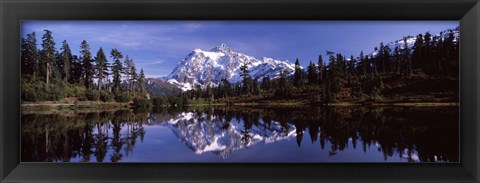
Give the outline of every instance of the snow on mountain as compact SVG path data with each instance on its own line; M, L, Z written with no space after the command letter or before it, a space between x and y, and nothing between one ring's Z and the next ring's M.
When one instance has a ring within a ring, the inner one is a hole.
M284 70L291 74L293 73L295 66L287 60L283 61L265 57L262 60L242 53L235 52L225 44L222 44L208 51L197 49L194 50L178 63L171 73L167 77L161 78L172 84L176 85L184 91L191 90L197 85L204 87L208 85L216 86L221 83L222 79L224 78L228 79L230 83L236 83L242 81L240 74L240 66L246 64L250 72L251 78L261 81L265 75L274 78L280 77L280 72Z
M224 159L233 152L237 150L247 148L255 144L263 142L267 144L282 140L288 139L296 136L296 127L292 124L287 124L286 132L284 128L279 122L273 122L269 125L264 125L262 120L260 120L258 125L253 125L250 129L246 129L243 121L235 119L235 118L228 122L224 119L216 116L207 116L205 113L200 116L196 113L188 112L184 112L171 119L165 123L160 123L165 127L171 129L176 136L188 147L197 154L201 154L210 152L220 156Z
M449 32L450 30L453 32L454 36L454 42L457 42L459 39L459 29L450 29L440 32L439 34L433 35L432 34L432 38L436 36L437 37L441 38L442 40L448 37L449 36ZM400 39L392 42L387 43L385 46L389 47L393 54L393 52L397 46L401 50L405 48L405 41L404 39ZM413 47L416 41L417 37L415 36L408 36L406 37L407 47L413 51ZM371 57L375 57L378 53L378 50L372 52L367 56Z

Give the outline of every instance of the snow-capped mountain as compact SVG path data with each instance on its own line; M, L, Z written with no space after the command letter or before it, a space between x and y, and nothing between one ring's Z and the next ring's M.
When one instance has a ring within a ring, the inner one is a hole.
M245 129L245 125L243 121L234 118L229 122L220 117L214 116L209 117L205 114L198 115L197 113L189 112L184 112L172 118L165 123L160 123L165 127L171 129L176 136L188 147L197 154L201 154L209 152L225 158L233 152L237 150L247 148L258 143L270 143L295 137L297 135L295 126L292 124L287 124L288 126L287 131L279 122L273 122L269 125L264 125L262 120L258 125L253 125L250 129Z
M236 83L242 81L240 74L240 68L243 64L247 65L250 72L250 76L254 79L262 80L264 76L268 76L271 78L275 78L279 77L281 72L284 70L291 74L293 73L295 66L287 60L283 60L283 61L265 57L262 60L242 53L235 52L225 44L222 44L206 52L200 49L195 49L177 64L177 65L169 75L161 79L168 81L168 82L177 86L185 91L192 89L197 85L204 87L208 85L216 86L221 83L223 78L227 79L230 83Z
M432 35L432 38L436 36L437 37L442 39L442 40L447 38L449 36L449 32L452 31L454 35L454 42L457 42L459 39L459 29L457 28L453 29L450 29L443 31L438 34L434 35ZM393 54L393 52L397 46L401 50L405 48L405 39L400 39L395 41L387 43L385 46L389 47ZM416 41L417 37L415 36L407 36L406 38L407 46L412 52ZM371 57L375 57L378 53L378 50L372 52L367 56Z

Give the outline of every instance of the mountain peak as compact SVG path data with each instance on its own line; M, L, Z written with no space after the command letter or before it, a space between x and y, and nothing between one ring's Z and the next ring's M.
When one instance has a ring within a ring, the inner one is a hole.
M225 52L232 52L232 51L225 43L221 43L221 44L211 49L212 52L218 52L216 51Z
M251 77L260 81L266 76L273 79L280 77L280 73L284 70L290 73L293 73L295 66L287 61L275 60L271 58L264 58L260 60L255 57L232 51L227 45L223 43L208 51L203 51L200 49L196 49L179 62L172 72L168 76L163 79L179 87L184 91L190 90L199 85L203 88L209 85L213 86L217 86L221 83L223 78L225 78L231 83L237 83L243 80L241 76L241 71L240 67L245 64L249 67L250 75Z

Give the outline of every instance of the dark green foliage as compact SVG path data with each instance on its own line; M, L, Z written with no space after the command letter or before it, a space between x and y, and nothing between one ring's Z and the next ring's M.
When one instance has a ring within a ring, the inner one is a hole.
M101 91L100 94L100 99L104 102L109 102L113 99L113 95L108 92L104 91Z
M140 71L138 78L138 82L140 91L142 91L143 92L145 88L145 76L143 68Z
M122 64L120 60L123 56L121 52L120 52L116 49L112 49L111 53L110 54L114 61L112 68L113 80L113 85L114 91L118 91L120 90L121 80L121 74L123 70L123 68Z
M80 54L81 52L81 59L85 73L84 78L84 84L87 89L93 86L93 79L95 71L92 63L92 59L89 45L88 44L84 39L81 44L81 49Z
M317 65L318 63L318 75L319 85L322 85L323 83L324 68L324 64L323 60L322 55L319 55L318 61Z
M156 108L163 108L169 105L169 101L168 100L164 95L162 95L151 99L152 101L153 106Z
M66 40L65 39L62 43L61 51L63 51L60 54L61 59L58 59L58 61L57 66L59 71L61 71L61 76L64 81L69 81L70 78L73 56L70 49L68 44Z
M113 74L114 86L116 94L110 93L112 92L108 78L110 67L102 48L100 48L94 60L92 58L87 41L83 40L81 44L80 57L71 53L71 49L65 39L59 51L55 50L55 43L51 31L44 29L45 33L42 37L42 50L37 50L35 32L26 35L21 41L22 91L21 95L23 101L60 101L69 97L78 100L94 100L111 101L114 96L117 101L124 102L130 102L130 94L120 91L121 74L125 71L120 60L123 56L118 50L112 49L111 55L115 62L111 70ZM129 59L131 64L129 75L131 84L130 89L134 91L140 90L144 94L144 88L145 76L142 70L139 76L136 73L133 60ZM98 79L96 85L94 85L94 78ZM70 101L71 99L63 101L65 102ZM93 87L98 85L98 89Z
M251 93L251 91L253 87L253 82L249 74L248 66L245 64L240 67L241 72L240 76L243 78L242 93L243 94L247 94Z
M153 105L151 100L138 98L134 98L133 101L133 106L134 108L147 109L151 108Z
M314 62L310 62L310 63L307 70L308 79L308 83L309 85L313 85L317 84L318 77L317 79L317 77L318 75L316 67L313 63Z
M43 30L46 32L45 33L42 37L42 46L41 57L39 65L39 69L40 75L44 76L46 85L48 88L50 81L50 79L52 76L53 65L55 64L55 43L52 36L52 32L48 30Z
M69 81L70 83L81 84L83 85L84 81L84 77L83 77L85 72L81 60L75 55L73 55L72 59L71 72Z
M169 101L170 106L175 107L179 107L184 106L184 102L186 102L185 100L178 96L173 95L168 98L168 103Z
M88 100L92 101L96 101L100 99L100 93L99 95L98 91L91 89L87 89L85 92L85 96L87 99Z
M104 86L104 81L106 77L108 74L108 60L107 60L105 55L103 49L100 47L95 58L96 66L95 74L97 79L98 79L98 90L101 91Z
M298 58L297 57L295 64L294 82L293 85L296 87L302 87L303 85L303 71L300 65Z
M132 101L131 100L131 95L130 97L129 93L125 92L115 92L115 100L118 102L124 103Z
M22 38L21 45L21 61L22 59L21 66L22 76L28 75L33 76L37 76L39 67L39 55L37 47L37 42L35 32L25 35L27 36L26 38Z

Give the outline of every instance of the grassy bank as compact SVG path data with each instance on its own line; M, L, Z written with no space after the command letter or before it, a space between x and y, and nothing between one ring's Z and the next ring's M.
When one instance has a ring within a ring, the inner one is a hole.
M100 110L117 109L130 108L130 103L109 102L93 101L84 101L66 102L44 101L40 102L27 102L21 104L21 111L45 111L54 110L58 111L81 110Z

